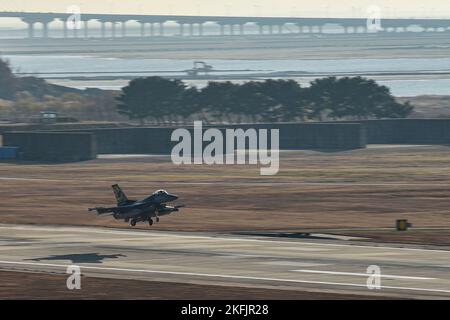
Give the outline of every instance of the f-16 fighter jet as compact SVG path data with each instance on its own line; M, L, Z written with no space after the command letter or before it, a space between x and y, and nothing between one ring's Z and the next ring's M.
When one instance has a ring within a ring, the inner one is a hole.
M117 184L112 186L117 202L117 206L113 207L103 207L89 208L88 211L97 211L97 215L105 215L110 214L117 220L123 220L134 227L137 222L148 222L151 227L154 223L153 218L158 223L160 216L168 215L174 212L178 212L182 206L168 206L167 203L177 200L177 196L171 194L164 190L159 190L142 200L129 200L125 194Z

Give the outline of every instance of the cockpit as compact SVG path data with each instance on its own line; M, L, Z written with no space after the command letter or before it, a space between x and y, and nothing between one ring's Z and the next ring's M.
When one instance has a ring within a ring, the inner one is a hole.
M152 194L154 195L168 195L168 192L165 190L157 190L157 191Z
M149 200L153 202L160 203L158 204L174 201L179 198L178 197L167 192L166 190L161 189L156 191L151 195L144 200Z

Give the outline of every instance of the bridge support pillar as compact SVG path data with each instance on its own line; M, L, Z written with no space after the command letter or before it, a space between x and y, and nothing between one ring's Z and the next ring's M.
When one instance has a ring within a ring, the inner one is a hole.
M63 38L68 38L68 28L67 23L65 20L63 23Z
M225 35L225 27L222 23L220 26L220 35L223 36Z
M259 25L259 33L261 36L264 32L264 27L263 29L264 26L263 25Z
M115 38L116 36L116 22L112 22L112 38Z
M189 36L191 36L191 38L194 34L194 26L191 22L189 25Z
M140 35L141 37L145 37L145 24L144 22L140 22Z
M180 23L180 36L184 36L184 23Z
M48 38L49 36L49 30L48 26L49 22L43 22L43 36L44 38Z
M121 37L126 37L126 21L122 21L121 24Z
M269 34L273 34L273 25L269 25Z
M199 23L199 36L203 36L204 34L204 32L203 23Z
M106 37L106 23L102 21L101 24L101 37L104 38Z
M88 38L89 37L88 24L88 20L85 20L84 23L84 38Z
M159 24L160 30L159 29L160 33L160 36L164 36L165 35L164 22L160 22Z
M245 35L244 34L244 26L245 25L241 24L239 26L239 31L241 36Z
M29 38L33 38L34 36L34 23L36 22L28 22L28 36Z
M234 27L236 27L232 24L229 25L230 29L230 35L234 35Z
M150 35L151 37L155 36L155 27L154 23L150 23L149 28L150 26Z

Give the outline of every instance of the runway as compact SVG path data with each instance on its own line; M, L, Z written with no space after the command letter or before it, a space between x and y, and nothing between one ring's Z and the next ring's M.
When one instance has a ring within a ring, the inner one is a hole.
M88 276L170 282L223 285L227 286L326 292L393 297L418 298L450 298L450 252L444 248L400 247L342 241L275 238L208 233L182 233L147 230L113 229L86 227L63 227L20 225L0 225L0 269L5 270L65 273L68 265L80 266L82 273ZM367 267L377 265L381 271L381 289L368 289L367 284Z

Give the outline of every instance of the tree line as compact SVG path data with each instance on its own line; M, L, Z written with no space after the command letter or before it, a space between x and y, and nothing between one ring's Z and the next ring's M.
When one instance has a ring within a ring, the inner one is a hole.
M17 118L34 115L43 110L58 111L70 116L85 120L116 120L125 117L143 123L149 121L153 123L182 122L190 122L194 120L202 120L207 123L216 122L278 122L320 120L402 118L407 117L414 109L408 102L400 103L391 94L389 88L379 85L373 80L360 77L347 77L343 78L329 77L313 81L309 87L301 87L295 80L279 80L251 81L240 84L229 82L210 82L202 88L188 86L180 80L157 77L140 78L133 80L118 93L95 89L81 90L54 85L35 77L15 77L7 61L0 59L0 118Z
M309 87L301 87L299 83L293 80L278 80L270 79L263 81L251 81L240 84L229 82L210 82L203 88L188 86L182 81L174 79L167 79L155 76L135 79L122 89L121 93L117 98L117 109L120 114L126 115L129 119L144 122L149 120L155 123L180 122L186 122L195 119L207 122L277 122L319 120L353 120L389 118L406 118L413 110L413 106L409 102L403 103L398 102L387 87L378 84L373 80L360 77L346 77L342 78L330 77L314 80Z

